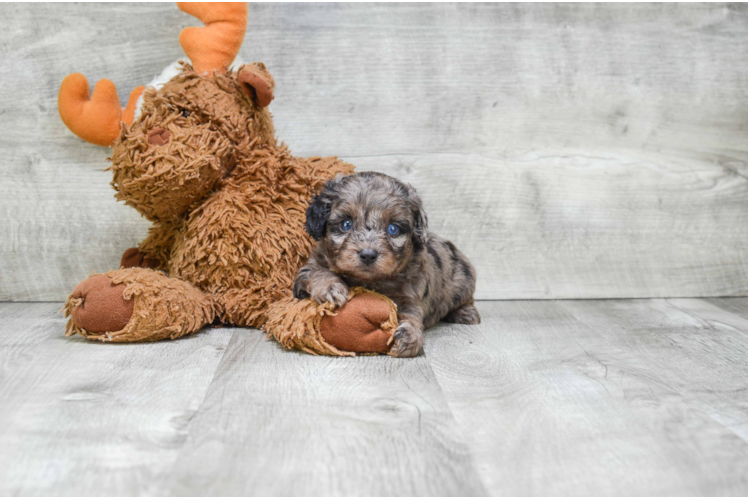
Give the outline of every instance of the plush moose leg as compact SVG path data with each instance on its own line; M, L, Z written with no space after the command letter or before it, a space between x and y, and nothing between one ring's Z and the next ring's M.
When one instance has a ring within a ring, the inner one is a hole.
M255 286L250 288L240 289L230 289L217 295L216 299L220 306L221 314L220 318L223 323L238 326L254 328L260 328L267 319L267 308L279 299L279 292L272 286Z
M344 356L353 356L357 353L387 353L390 348L393 335L398 325L396 305L389 299L377 293L361 288L350 289L349 301L337 311L332 303L318 304L310 299L298 300L288 296L272 304L267 311L268 318L263 328L286 348L302 350L309 353Z
M129 268L93 275L79 284L68 298L63 308L65 315L70 317L66 329L67 337L77 333L87 338L108 342L154 341L169 338L173 339L196 332L216 317L217 309L214 299L186 282L168 277L162 272L140 268Z

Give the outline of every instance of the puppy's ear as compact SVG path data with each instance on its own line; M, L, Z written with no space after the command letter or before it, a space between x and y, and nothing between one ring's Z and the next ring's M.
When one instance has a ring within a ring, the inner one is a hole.
M330 215L332 205L338 185L337 179L328 181L320 193L314 196L306 212L305 230L311 235L313 239L317 241L324 237L326 231L327 221Z
M413 234L413 240L414 246L417 251L423 248L427 244L428 238L428 220L420 198L413 187L409 185L409 192L408 197L410 202L414 223Z

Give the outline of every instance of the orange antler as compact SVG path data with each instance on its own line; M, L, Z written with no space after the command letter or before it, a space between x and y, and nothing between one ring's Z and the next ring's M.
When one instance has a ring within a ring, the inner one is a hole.
M194 68L198 73L207 74L217 71L226 72L240 49L246 29L248 10L247 3L239 3L219 2L215 3L205 2L190 3L186 2L178 2L178 7L183 11L201 20L206 25L201 28L190 27L182 30L179 40L187 56L191 59Z
M105 79L98 81L89 100L89 83L81 73L75 73L67 76L61 84L58 96L58 108L60 116L67 127L79 137L88 142L103 146L109 146L116 140L119 135L121 121L131 124L133 120L136 103L145 87L141 86L136 88L130 95L127 107L123 110L120 104L115 85L109 80Z

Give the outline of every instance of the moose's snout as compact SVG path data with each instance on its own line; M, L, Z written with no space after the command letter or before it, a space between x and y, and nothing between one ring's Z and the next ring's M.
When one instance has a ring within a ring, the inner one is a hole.
M159 127L152 130L148 133L147 139L149 144L157 146L161 146L167 144L170 140L170 132L163 128Z
M375 262L378 257L378 252L371 248L367 248L359 251L359 257L364 264L369 265Z

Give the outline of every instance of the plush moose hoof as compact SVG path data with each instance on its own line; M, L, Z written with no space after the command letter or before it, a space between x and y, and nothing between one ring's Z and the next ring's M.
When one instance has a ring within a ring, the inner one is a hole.
M360 353L387 353L391 347L389 343L393 333L383 329L382 325L390 319L391 313L391 306L379 296L369 293L360 293L349 300L344 306L337 310L335 315L327 315L320 321L320 333L327 343L341 350Z
M132 268L137 267L141 268L158 269L160 265L159 261L151 258L140 252L138 248L134 247L126 250L122 256L120 266L122 268Z
M214 299L188 283L168 277L162 272L144 268L130 268L110 271L106 273L92 276L80 283L68 298L62 310L69 319L65 331L66 336L79 334L89 339L105 342L126 342L155 341L168 338L173 339L197 332L216 317L217 307Z
M268 312L268 319L262 328L287 349L298 349L308 353L339 356L354 356L358 353L363 354L389 353L393 336L398 326L396 305L388 298L375 292L357 287L350 290L348 302L342 307L336 310L334 304L328 303L319 304L308 298L301 300L294 299L290 294L270 305Z
M73 306L70 312L73 323L79 328L92 333L112 332L122 330L129 322L133 313L134 303L132 299L126 300L123 296L126 286L125 284L112 284L110 278L103 273L86 279L77 285L73 292L72 297Z

